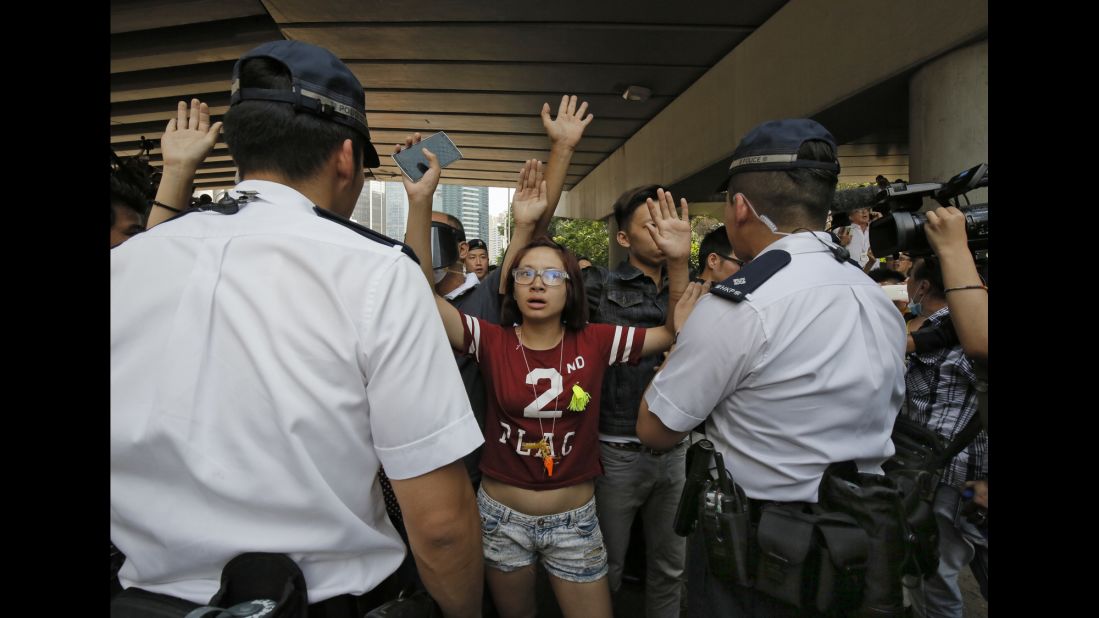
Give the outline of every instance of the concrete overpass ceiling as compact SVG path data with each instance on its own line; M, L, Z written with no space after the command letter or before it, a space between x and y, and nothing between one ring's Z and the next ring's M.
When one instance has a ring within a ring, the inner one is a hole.
M581 94L597 117L575 156L565 184L571 188L784 5L786 0L739 2L668 3L658 0L606 3L572 0L549 3L503 3L492 0L425 0L414 5L394 0L111 0L111 145L121 157L138 152L140 136L158 140L177 100L198 97L209 103L216 121L227 111L232 64L242 53L268 40L293 39L325 46L343 59L364 84L371 136L382 157L382 166L372 171L378 180L397 180L399 171L385 154L408 133L446 130L467 157L446 170L444 183L510 186L523 160L536 157L545 160L549 149L538 114L542 101L556 109L561 93ZM235 170L224 143L220 141L196 180L204 188L231 187ZM643 102L626 102L621 95L629 84L652 89L652 98ZM159 149L151 151L154 166L160 163Z
M891 180L898 178L917 182L921 179L909 179L909 108L908 83L915 70L907 70L811 116L830 130L837 142L841 167L840 182L860 184L874 181L877 174L883 174ZM692 213L721 217L724 195L712 192L725 175L732 158L731 152L726 158L669 187L675 195L685 197L692 202Z

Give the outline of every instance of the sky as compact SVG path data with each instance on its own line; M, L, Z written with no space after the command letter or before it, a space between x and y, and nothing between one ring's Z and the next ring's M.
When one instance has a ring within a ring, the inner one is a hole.
M495 216L499 213L507 210L509 202L509 193L511 189L505 188L489 187L489 212L490 216Z

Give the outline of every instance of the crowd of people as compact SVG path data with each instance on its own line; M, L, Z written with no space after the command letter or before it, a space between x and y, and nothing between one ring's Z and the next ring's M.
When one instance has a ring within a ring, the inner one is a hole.
M900 414L934 431L946 443L981 428L942 468L933 497L940 560L917 580L883 610L884 615L961 616L958 572L971 565L987 599L987 528L960 514L968 500L987 509L987 289L967 248L964 217L954 208L929 211L926 233L935 255L874 257L869 242L870 208L849 214L852 225L825 231L840 169L835 141L826 128L808 118L765 122L743 136L720 190L727 194L723 224L705 235L693 270L688 204L657 183L625 190L612 207L625 260L612 267L595 264L546 236L571 159L594 117L575 95L541 109L550 156L522 164L511 205L515 228L498 269L483 239L467 239L460 220L430 208L443 172L434 153L423 150L430 165L419 181L402 178L409 206L405 239L390 239L349 220L369 168L378 166L359 79L328 50L300 42L278 40L245 53L233 68L231 105L222 122L212 122L206 103L181 101L161 140L163 170L152 202L112 177L111 540L123 559L113 586L112 615L140 615L141 603L226 606L256 582L237 584L226 565L243 554L289 555L310 616L363 616L411 589L426 590L429 606L447 616L534 616L540 564L564 616L614 616L635 519L645 529L644 604L646 616L811 616L834 608L806 608L727 577L710 556L713 541L699 525L685 538L672 531L684 498L690 446L704 432L745 497L745 514L761 529L777 504L813 512L834 465L849 461L861 477L880 477L893 452L894 422ZM218 202L192 199L194 175L222 133L239 171L239 183ZM883 285L906 286L907 300L890 300ZM421 142L413 133L391 149L394 155Z

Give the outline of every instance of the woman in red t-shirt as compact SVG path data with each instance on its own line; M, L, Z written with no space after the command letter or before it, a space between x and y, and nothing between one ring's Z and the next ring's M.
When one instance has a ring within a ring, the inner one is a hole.
M593 478L602 473L598 440L599 399L604 370L615 363L636 363L641 357L666 351L673 343L675 331L685 320L703 290L694 283L686 293L690 232L685 199L681 219L676 213L672 195L660 191L659 205L650 200L650 232L668 260L670 301L674 311L666 326L651 329L587 323L587 305L581 273L574 254L546 237L536 238L503 264L505 276L502 326L462 314L438 294L435 300L453 348L476 357L486 382L485 444L481 462L483 478L477 497L481 515L487 579L498 611L503 616L534 616L535 562L541 558L564 616L611 616L606 553L596 515ZM512 204L516 227L534 226L546 208L546 188L538 161L526 162ZM431 281L430 263L424 265L425 276Z

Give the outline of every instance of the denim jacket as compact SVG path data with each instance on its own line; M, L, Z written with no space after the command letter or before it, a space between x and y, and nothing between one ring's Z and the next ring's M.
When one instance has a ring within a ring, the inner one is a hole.
M589 308L589 321L594 322L645 327L663 326L667 315L669 293L666 274L663 274L663 284L659 293L651 279L625 260L613 271L595 265L584 271L584 280ZM659 354L642 359L637 366L615 365L606 372L602 388L599 429L601 433L626 436L636 436L635 427L641 398L662 358Z

